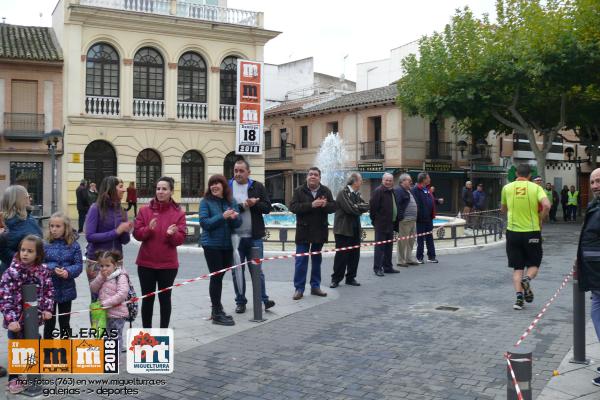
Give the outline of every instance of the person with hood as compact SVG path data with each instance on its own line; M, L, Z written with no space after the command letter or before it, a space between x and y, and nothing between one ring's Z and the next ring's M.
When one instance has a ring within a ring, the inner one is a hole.
M163 176L157 181L155 196L148 205L141 208L135 220L133 235L141 243L136 262L142 295L172 286L178 271L179 264L177 251L177 247L184 243L186 232L186 224L185 213L172 198L174 187L174 178ZM160 306L160 328L168 328L171 314L171 289L158 294ZM141 308L142 324L144 328L152 328L152 321L154 300L155 296L150 296L143 299Z

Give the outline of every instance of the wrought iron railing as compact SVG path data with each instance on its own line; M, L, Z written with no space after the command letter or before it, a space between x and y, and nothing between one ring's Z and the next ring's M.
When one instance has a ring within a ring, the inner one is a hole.
M27 113L4 113L4 137L8 139L25 140L39 140L43 139L44 132L45 116L44 114Z
M273 147L266 149L265 154L265 162L272 162L293 161L293 152L294 148L291 144L287 144L283 147Z
M431 142L427 141L426 144L426 158L429 159L452 160L452 142L438 142L435 144L436 148L434 149L431 148ZM433 152L432 150L437 150L437 152Z
M384 159L385 154L384 153L385 145L385 141L374 141L370 142L361 142L361 159L365 160L366 159Z

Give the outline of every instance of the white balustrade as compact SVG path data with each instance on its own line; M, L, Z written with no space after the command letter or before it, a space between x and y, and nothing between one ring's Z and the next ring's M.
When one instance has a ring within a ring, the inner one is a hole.
M219 115L219 119L220 121L229 122L235 122L236 120L236 106L234 105L220 105Z
M85 110L86 114L92 115L107 116L118 116L120 113L120 97L88 96L86 96L85 103Z
M135 117L156 118L165 118L165 100L139 99L134 99L133 104L133 114Z
M255 27L259 27L260 21L257 12L207 5L198 4L183 0L177 0L176 16L180 17L210 21ZM90 6L140 12L165 15L170 15L170 0L80 0L80 5Z
M183 102L177 102L177 117L183 120L204 121L208 120L207 107L207 103Z

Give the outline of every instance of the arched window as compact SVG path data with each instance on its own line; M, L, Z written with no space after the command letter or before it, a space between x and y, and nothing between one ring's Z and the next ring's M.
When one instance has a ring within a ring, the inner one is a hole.
M113 47L105 43L97 43L90 48L87 54L86 73L86 96L119 97L119 58L118 54Z
M237 161L241 159L242 159L243 161L244 157L240 155L236 155L235 152L232 152L228 153L224 160L224 176L228 179L232 178L233 176L234 165Z
M225 105L236 105L236 98L237 90L236 92L237 78L237 57L231 56L223 60L220 67L220 104Z
M161 160L159 154L155 151L151 149L143 149L138 155L136 161L136 184L139 197L145 198L154 197L155 191L155 186L158 180L161 176Z
M182 184L181 182L182 197L202 197L204 192L204 176L205 170L204 165L204 161L200 153L194 150L190 150L183 154L181 161L181 170Z
M192 52L188 52L181 56L178 63L178 101L203 103L207 103L207 73L206 64L202 57L197 54Z
M164 100L164 62L162 56L153 48L146 47L139 50L136 54L134 59L133 94L134 98L141 99Z
M117 176L117 159L115 151L113 147L109 142L102 140L95 140L87 145L84 152L84 179L89 182L95 182L98 187L105 176Z

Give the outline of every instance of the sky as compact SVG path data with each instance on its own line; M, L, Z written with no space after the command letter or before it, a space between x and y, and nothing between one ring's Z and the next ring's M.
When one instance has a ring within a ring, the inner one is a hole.
M389 57L390 50L436 31L442 30L457 8L468 6L479 16L486 13L493 17L495 13L495 0L377 0L359 1L337 0L306 0L302 1L280 0L228 0L228 7L240 9L265 12L265 28L282 32L278 37L268 42L265 48L265 63L278 64L314 56L315 71L336 76L345 73L346 78L354 80L356 76L356 64ZM51 13L58 0L0 0L0 18L6 17L6 23L13 24L51 26Z

